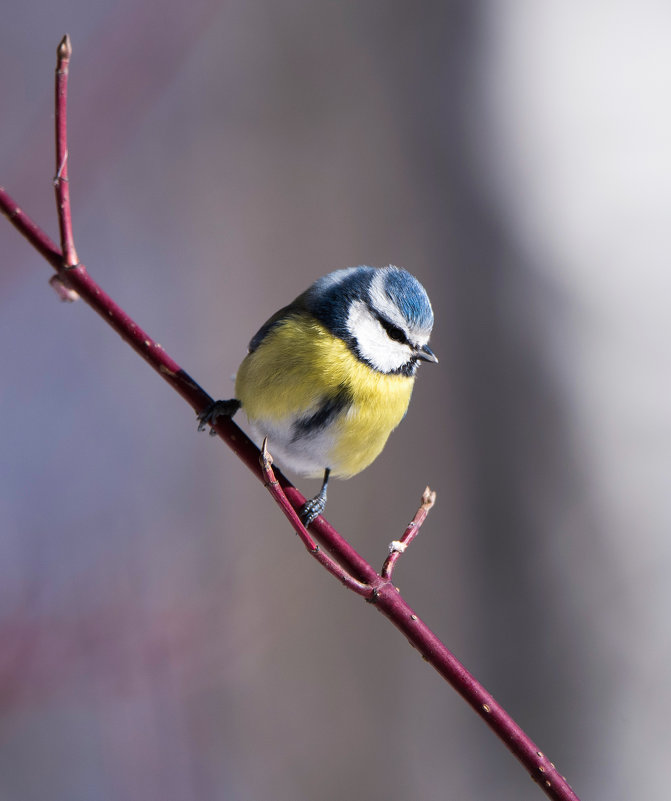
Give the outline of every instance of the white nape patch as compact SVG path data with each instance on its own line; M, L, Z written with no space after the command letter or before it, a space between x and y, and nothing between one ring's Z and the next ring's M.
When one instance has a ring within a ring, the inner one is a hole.
M363 301L355 300L351 304L346 324L347 329L356 341L360 353L376 370L386 373L397 370L410 361L413 356L413 350L409 345L391 339L380 323L373 315L368 307ZM395 318L390 315L389 319L396 324ZM405 331L405 325L399 325Z
M320 292L326 291L336 285L341 283L351 274L360 269L359 267L348 267L339 269L327 274L314 282L314 287L319 289Z
M369 293L371 303L381 316L398 327L405 332L410 342L420 347L427 345L431 333L431 329L408 328L408 321L401 312L397 305L389 298L384 288L387 268L383 268L376 271L370 284Z

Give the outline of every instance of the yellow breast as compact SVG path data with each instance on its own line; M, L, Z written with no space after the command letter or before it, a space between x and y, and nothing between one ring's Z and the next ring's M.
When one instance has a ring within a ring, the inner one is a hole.
M287 319L273 328L258 347L243 360L236 377L236 395L251 422L260 430L265 423L274 430L284 427L289 428L294 420L312 414L330 398L346 392L352 403L331 421L327 447L324 438L314 446L329 450L314 456L323 467L330 467L335 476L350 476L364 469L379 455L392 431L402 419L408 407L414 382L414 377L379 373L358 360L343 341L335 337L313 318L297 315ZM291 440L289 436L283 444L285 452L291 448ZM307 448L308 444L300 442L295 447Z

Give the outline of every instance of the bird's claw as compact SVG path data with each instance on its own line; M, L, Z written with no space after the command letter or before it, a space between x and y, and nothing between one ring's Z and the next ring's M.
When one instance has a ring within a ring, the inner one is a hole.
M214 427L219 417L231 417L237 412L241 405L237 399L232 399L228 400L216 400L198 415L198 432L203 431L209 423L210 427L210 436L215 436L216 432Z
M306 502L301 509L298 516L306 529L317 517L323 513L326 503L326 499L318 494L316 497Z

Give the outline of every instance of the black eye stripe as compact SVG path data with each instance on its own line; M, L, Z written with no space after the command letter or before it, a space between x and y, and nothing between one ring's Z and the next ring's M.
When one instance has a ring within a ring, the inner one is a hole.
M386 332L390 339L397 342L407 344L408 342L405 332L400 328L378 315L377 318L380 323Z

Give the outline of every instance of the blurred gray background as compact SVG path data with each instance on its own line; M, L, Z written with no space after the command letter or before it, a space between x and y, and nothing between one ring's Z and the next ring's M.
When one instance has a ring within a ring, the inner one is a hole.
M671 5L661 2L470 0L436 3L77 0L29 1L4 6L0 34L0 181L54 238L52 99L56 45L66 30L72 36L70 171L77 250L97 281L214 396L228 397L237 365L258 325L320 275L341 266L405 265L426 285L437 316L432 346L442 361L422 368L409 414L378 461L358 478L332 484L327 517L377 566L411 517L426 483L438 491L438 504L395 575L405 597L556 763L583 799L666 801L671 733L670 537L671 383L669 344L671 161ZM197 435L194 413L83 304L61 305L47 283L51 269L0 219L0 799L293 801L450 799L524 801L543 795L489 730L382 617L313 564L262 488L219 441ZM319 482L297 480L304 492L315 492Z

